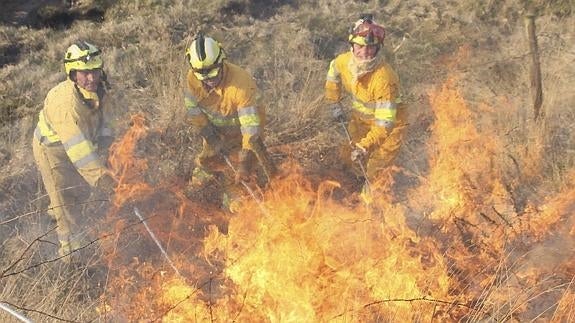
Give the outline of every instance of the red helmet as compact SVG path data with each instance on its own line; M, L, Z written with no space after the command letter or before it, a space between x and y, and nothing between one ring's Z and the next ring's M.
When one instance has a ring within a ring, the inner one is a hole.
M353 44L354 43L364 46L369 45L382 45L384 41L385 37L385 30L382 26L375 23L372 19L372 15L365 15L357 21L355 23L350 30L348 41Z

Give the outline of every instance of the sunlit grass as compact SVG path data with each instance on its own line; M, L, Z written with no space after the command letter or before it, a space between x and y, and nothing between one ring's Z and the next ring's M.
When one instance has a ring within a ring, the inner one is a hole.
M332 165L318 163L326 155L337 155L337 148L344 139L321 99L327 66L332 56L347 49L345 30L360 12L376 11L376 18L388 28L385 53L399 72L411 115L405 146L399 158L407 178L403 185L412 188L429 182L429 155L439 147L429 147L430 126L435 121L427 92L440 86L448 74L458 74L457 83L475 116L471 122L482 135L498 138L502 147L501 156L483 169L498 170L508 195L501 199L514 211L513 224L529 222L524 219L543 217L536 207L547 206L546 200L572 188L571 174L575 161L573 70L569 41L573 31L563 27L573 25L572 8L566 1L542 2L543 13L562 12L559 24L552 15L540 17L545 119L542 124L532 122L522 19L516 13L520 3L466 3L435 6L415 1L334 2L330 1L274 1L273 16L255 20L248 1L235 1L242 15L233 15L231 1L119 1L107 9L104 22L76 21L70 29L58 30L0 26L0 50L14 44L21 50L16 60L0 69L0 220L19 219L0 226L0 300L21 306L26 314L36 321L57 320L48 315L70 320L88 321L102 314L96 308L103 303L94 296L88 271L90 264L71 269L58 260L9 277L5 271L21 258L15 268L24 268L54 258L54 238L51 234L25 251L35 239L52 228L45 211L47 204L31 154L30 141L39 111L47 91L64 78L61 54L74 39L88 39L102 48L111 87L108 98L119 135L129 129L131 114L144 113L156 135L138 148L138 155L150 157L154 172L144 175L149 182L158 183L167 178L187 180L198 142L183 119L183 88L186 69L185 50L195 32L202 30L221 40L231 61L247 68L255 78L260 90L259 104L267 110L266 142L279 161L290 157L307 169L322 170ZM454 259L450 248L464 246L459 236L440 236L441 229L425 231L426 226L444 228L462 224L424 222L435 209L429 209L429 197L423 191L418 199L408 200L410 220L420 226L413 230L423 234L434 233L452 267L454 296L481 302L469 316L471 320L544 319L572 319L573 291L569 253L558 256L562 275L524 259L534 250L529 235L510 242L527 250L516 251L511 247L482 265L489 267L482 273L463 272L466 257ZM498 214L493 213L466 217L475 239L467 249L486 247L481 243L505 238L496 227L477 220ZM437 197L446 209L457 209L463 202L458 192ZM469 52L465 60L456 61L455 51L467 45ZM569 225L573 223L567 206L562 213ZM0 322L12 319L0 311ZM535 221L533 227L546 225ZM469 157L468 164L478 161Z

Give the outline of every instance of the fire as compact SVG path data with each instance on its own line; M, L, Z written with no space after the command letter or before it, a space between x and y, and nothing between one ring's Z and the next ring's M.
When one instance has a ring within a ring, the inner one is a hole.
M549 227L552 226L555 230L568 231L570 236L575 235L575 226L573 222L574 219L566 216L575 214L575 187L571 187L566 189L563 193L547 201L547 203L542 206L540 211L534 210L534 216L530 217L527 221L523 221L517 224L520 230L533 232L535 240L540 240L544 238L548 232ZM567 181L571 183L575 182L575 171L572 171L567 177ZM567 221L565 226L561 227L560 221Z
M493 169L494 161L500 149L497 141L490 136L484 136L479 133L474 123L474 117L460 94L454 87L455 79L446 82L440 91L430 93L430 99L435 118L436 118L432 128L432 144L429 149L431 169L429 177L429 187L423 187L433 195L427 200L433 202L433 211L429 216L434 220L448 220L455 215L463 214L482 204L482 200L491 196L487 191L495 189L500 186L498 173Z
M127 133L117 142L111 147L110 151L112 152L109 158L110 167L118 180L119 184L116 191L114 203L117 206L121 206L131 198L148 195L152 192L152 188L146 183L139 178L148 170L147 160L142 158L134 158L134 153L139 140L148 133L148 129L145 124L145 118L141 115L135 115L131 117L133 125Z
M518 209L503 175L504 170L499 158L503 153L501 139L485 133L475 122L476 118L457 88L453 79L428 95L435 118L428 147L429 170L419 185L408 193L407 200L399 204L385 194L394 194L389 180L374 181L375 200L367 206L352 197L343 201L332 200L333 190L340 184L327 180L315 184L295 165L281 165L285 171L259 196L246 195L233 215L185 196L178 181L171 178L156 188L142 180L149 171L146 160L135 157L138 141L145 140L148 131L143 118L135 116L132 128L117 145L111 163L120 181L112 217L125 219L116 226L115 242L109 261L111 280L105 299L112 306L109 315L131 321L160 320L167 322L240 321L302 322L343 321L401 321L440 320L445 321L519 318L552 317L539 311L535 301L545 296L545 304L557 307L553 318L572 318L573 292L570 283L575 275L573 228L574 188L569 186L557 196L531 208ZM150 227L155 233L178 270L173 270L145 230L129 212L132 202L140 206ZM557 254L556 248L562 244L568 247ZM548 234L552 228L562 239Z
M398 317L409 319L434 315L434 309L443 305L431 301L448 297L448 277L445 263L431 240L419 237L406 225L403 207L389 203L385 198L369 207L361 205L345 205L331 200L330 195L337 183L325 181L316 190L295 166L288 176L273 182L260 201L247 195L236 214L229 217L227 235L212 224L205 225L205 235L189 232L190 222L194 222L191 209L198 206L182 199L182 194L171 194L180 199L178 209L182 212L182 203L186 203L188 214L182 213L167 227L173 240L179 240L186 235L199 240L186 242L197 246L197 253L186 259L182 254L170 253L183 274L154 275L151 263L134 256L122 265L122 258L127 258L126 250L115 250L110 266L116 268L114 284L137 295L127 294L141 304L149 304L156 314L166 321L201 321L212 319L260 320L310 322L334 319L359 320ZM118 171L121 187L117 193L119 205L153 191L135 175L146 171L146 163L133 158L137 140L144 135L143 119L134 118L133 127L120 143L112 163ZM130 319L154 317L150 313L129 305L118 305L128 300L123 295L112 295L116 302L115 311L130 311ZM175 250L185 250L181 243L173 243ZM155 247L148 243L147 253ZM161 235L166 240L166 229Z
M395 317L410 319L426 313L430 318L436 304L416 301L426 297L439 300L447 295L448 284L445 265L430 241L418 238L404 223L404 209L395 205L379 205L369 209L361 205L352 207L339 204L328 198L333 183L326 182L316 191L302 178L300 170L291 170L289 176L276 181L264 197L263 206L254 200L247 200L241 206L239 214L231 218L227 236L213 229L205 240L203 253L206 258L215 253L224 254L225 263L220 280L230 280L230 299L216 300L211 311L214 318L224 320L234 317L241 321L266 320L288 322L314 322L335 319L358 321ZM183 321L191 311L175 309L170 315L173 320L179 312ZM381 213L396 220L390 224L382 223Z
M545 211L537 211L538 207L526 208L520 212L503 176L504 155L502 139L497 137L489 128L478 129L478 116L473 114L457 88L455 78L446 82L439 91L430 92L430 102L436 119L432 127L432 134L428 151L430 167L429 176L425 182L413 192L410 201L422 200L419 213L429 209L429 220L441 228L442 234L434 234L435 240L446 255L446 261L452 264L449 287L462 299L479 304L466 317L473 319L488 317L500 320L508 316L533 317L542 313L536 313L538 303L556 301L560 295L551 295L561 284L561 280L550 279L558 273L551 268L562 268L565 275L563 279L569 282L575 274L573 264L574 251L558 252L556 248L561 248L549 233L553 228L558 229L555 223L568 219L569 227L573 227L573 211L575 200L571 188L541 208ZM526 168L519 173L532 174L534 165L540 165L539 152L531 151L532 159L520 160ZM565 246L572 245L573 238L568 237L567 230L560 230ZM540 257L543 252L547 257ZM544 293L548 298L542 299ZM533 288L525 289L526 285Z

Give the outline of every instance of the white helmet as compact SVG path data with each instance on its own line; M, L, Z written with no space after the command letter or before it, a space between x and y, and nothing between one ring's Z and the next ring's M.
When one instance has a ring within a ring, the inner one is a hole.
M223 61L226 57L223 49L220 43L210 37L206 37L200 33L192 42L186 53L186 57L195 76L200 80L210 79L216 77L219 73L223 64Z

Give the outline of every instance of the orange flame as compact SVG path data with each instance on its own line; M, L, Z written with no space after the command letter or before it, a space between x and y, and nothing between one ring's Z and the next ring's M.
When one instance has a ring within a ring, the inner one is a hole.
M122 205L130 199L148 195L153 191L148 184L141 180L141 176L145 175L148 168L147 160L143 158L134 158L138 142L143 137L147 134L148 129L145 125L145 119L143 115L138 114L132 116L132 126L126 134L117 142L111 147L111 154L109 158L109 163L113 173L118 180L119 185L116 191L114 202L116 206Z
M372 211L362 206L348 207L336 203L327 197L334 184L326 181L316 192L297 170L291 170L291 175L276 182L265 195L263 205L254 200L247 200L241 205L240 212L230 220L228 235L223 234L212 228L204 241L204 255L207 259L214 254L222 253L226 264L218 280L230 281L229 294L222 298L213 300L209 309L196 299L190 299L170 312L168 321L201 320L206 319L251 321L314 322L335 319L361 321L369 319L432 317L436 304L419 300L446 297L448 285L445 265L430 241L418 238L404 223L404 209L396 205L380 205ZM181 301L190 295L194 289L175 283L166 290L169 299ZM384 224L381 220L381 212L394 221Z
M476 118L451 79L437 91L429 94L435 120L428 149L429 170L420 186L411 191L405 205L395 204L379 190L371 206L350 202L337 202L330 197L337 183L324 181L316 188L296 166L283 165L287 175L273 181L260 202L246 194L236 214L230 215L187 199L178 187L153 188L142 180L148 170L146 161L135 158L138 143L147 131L142 117L134 117L133 126L119 144L112 165L120 181L116 202L119 208L128 201L149 199L154 194L160 196L147 211L150 225L164 244L183 276L175 275L142 229L137 236L144 248L116 248L111 293L117 315L128 320L162 320L166 322L243 321L319 322L328 321L393 321L506 319L512 317L530 319L538 315L534 300L544 294L557 304L556 318L572 318L573 291L568 283L575 275L574 248L568 248L559 256L539 264L543 254L560 243L549 236L549 230L567 222L567 227L561 230L567 246L573 246L574 189L569 188L542 206L518 211L498 160L502 153L500 139L477 126Z

